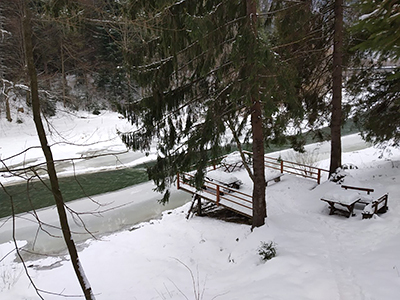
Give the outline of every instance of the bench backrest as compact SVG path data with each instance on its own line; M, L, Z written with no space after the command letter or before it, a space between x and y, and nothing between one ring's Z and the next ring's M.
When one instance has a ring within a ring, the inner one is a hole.
M374 192L374 189L370 188L360 187L345 185L342 185L341 187L347 190L348 189L358 190L362 191L366 191L368 195L369 194L371 193L369 192Z

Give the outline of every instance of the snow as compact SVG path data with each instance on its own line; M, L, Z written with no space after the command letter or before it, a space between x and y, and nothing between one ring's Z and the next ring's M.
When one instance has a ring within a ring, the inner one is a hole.
M364 148L350 146L359 143L358 136L343 138L344 145L352 150L343 154L343 162L355 164L358 168L345 171L365 186L389 193L388 212L366 220L361 219L362 208L355 207L356 216L347 218L337 215L329 215L328 205L320 200L321 196L339 187L335 183L326 181L319 185L313 181L286 174L281 181L267 187L268 216L265 226L252 231L249 225L230 223L212 218L195 216L186 220L189 203L175 209L165 211L162 217L141 223L132 230L121 230L87 239L79 244L80 261L97 299L150 299L287 300L297 299L302 300L398 300L400 293L400 149L392 148L383 155L381 150L371 147ZM26 261L30 276L40 289L54 293L61 293L67 297L43 294L44 299L72 299L81 292L68 256L63 252L54 254L49 244L51 255ZM111 150L120 151L123 145L111 134L116 126L128 126L125 120L118 119L116 114L104 113L99 118L90 116L85 119L74 120L74 126L67 122L68 115L53 121L70 133L69 137L89 143L102 139L104 144L89 146L95 151ZM10 233L2 219L0 224L0 298L4 300L27 299L38 299L14 252L4 257L13 247L13 243L1 238ZM2 159L37 143L26 121L17 129L1 122L0 139ZM152 184L148 183L128 189L101 195L101 203L113 203L120 200L131 203L131 193L136 193L135 198L151 198ZM265 263L256 251L263 241L276 243L277 256ZM58 158L74 155L88 148L63 144L53 148ZM19 164L23 161L42 161L40 154L30 150L23 159L13 159L13 164ZM119 218L115 213L97 219L105 226ZM18 245L24 249L29 246L18 234L25 229L17 227ZM329 164L329 159L322 155L318 165L326 169ZM77 209L84 204L84 210L94 207L80 200L73 203ZM137 154L126 164L131 164L144 157ZM241 169L234 175L241 180L246 171ZM96 130L90 134L83 129L93 125ZM50 208L39 211L43 214L50 214L54 209ZM287 151L281 151L272 155L284 157ZM327 144L313 145L322 151ZM9 182L10 178L0 178L1 182ZM189 200L190 194L179 193ZM40 250L46 252L46 246ZM87 165L82 165L83 172Z
M241 185L242 183L238 178L232 175L232 173L228 173L223 171L219 169L215 170L212 170L207 172L206 177L208 180L213 181L215 180L218 184L222 184L221 183L229 186L233 184L234 183L238 183L236 184Z
M340 187L331 190L327 193L322 196L322 198L328 200L332 200L335 202L337 202L350 205L354 203L358 200L360 199L359 193L354 191L350 191L343 189Z
M56 165L59 176L66 176L74 173L93 172L101 170L106 170L137 165L155 159L155 148L146 157L143 153L127 152L126 148L116 131L125 132L133 128L126 119L114 112L102 111L101 115L94 115L88 112L78 111L74 113L64 111L62 107L58 107L56 118L49 118L45 126L47 130L49 143L52 149L55 160L62 160ZM33 120L28 109L25 109L26 114L13 115L14 123L7 122L4 117L0 118L0 158L10 167L23 166L25 167L44 163L44 157L37 137ZM1 179L2 183L10 183L22 179L2 172ZM22 120L21 124L14 124L17 119ZM73 164L71 158L74 158ZM97 157L89 160L92 157Z
M235 151L225 157L221 162L225 164L235 164L243 162L240 154L238 151Z

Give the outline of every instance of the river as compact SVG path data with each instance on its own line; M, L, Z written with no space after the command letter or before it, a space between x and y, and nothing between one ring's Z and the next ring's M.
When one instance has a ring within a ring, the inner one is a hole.
M87 239L101 238L111 233L132 228L136 224L159 217L163 211L181 206L190 200L191 196L187 193L172 189L170 201L166 206L160 205L157 201L162 195L153 191L155 186L151 181L120 190L92 197L93 201L87 198L77 200L67 203L68 207L73 211L81 213L79 218L70 216L70 224L74 240L83 248ZM36 211L41 223L41 228L34 215L28 213L20 214L15 218L15 235L18 240L24 240L28 242L26 249L38 253L52 254L56 255L65 252L65 245L58 227L58 216L54 206ZM111 156L107 156L91 161L83 161L78 169L85 170L101 170L105 166L115 164L116 161L130 164L134 161L140 162L148 159L143 154L135 153L127 153L118 158ZM350 135L342 138L343 153L363 149L370 146L361 139L359 135ZM2 218L0 222L0 244L11 240L13 232L13 223L11 218ZM318 158L321 160L329 158L330 147L328 142L309 145L306 147L307 151L318 150ZM285 150L268 155L272 156L287 155L289 151ZM84 228L81 221L83 221L90 234ZM67 170L69 166L61 166L61 168Z

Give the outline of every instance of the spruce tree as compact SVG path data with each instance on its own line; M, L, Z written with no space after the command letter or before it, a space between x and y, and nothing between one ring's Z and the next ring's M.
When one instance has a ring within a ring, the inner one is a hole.
M355 49L364 66L354 73L347 88L355 98L355 119L362 129L363 137L368 141L378 143L389 141L396 146L400 144L400 69L399 65L400 53L400 23L399 4L395 1L381 0L383 1L363 1L359 8L363 14L352 30L357 37Z
M125 103L124 111L131 121L137 124L138 131L122 134L123 140L133 149L148 150L155 137L159 154L156 165L149 170L150 177L156 182L158 191L163 191L168 188L177 172L196 170L194 182L199 189L202 185L207 165L221 155L221 148L229 128L236 137L243 135L252 141L253 153L253 169L249 172L254 184L253 193L253 227L264 225L266 214L264 161L264 143L272 140L282 132L287 125L286 121L277 122L280 112L297 105L292 96L294 92L289 77L288 64L284 63L270 48L267 31L260 30L260 20L257 16L257 1L252 0L232 1L211 0L207 1L135 1L126 13L137 24L145 24L142 37L146 37L146 42L127 56L138 84L142 88L143 98ZM164 201L169 195L166 191ZM250 129L245 126L250 123Z

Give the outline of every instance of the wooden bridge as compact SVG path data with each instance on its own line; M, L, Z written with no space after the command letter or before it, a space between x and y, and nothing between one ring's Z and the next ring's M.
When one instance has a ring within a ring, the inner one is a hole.
M252 183L250 177L244 172L239 173L246 174L244 178L237 179L233 176L228 176L228 174L240 174L237 172L232 172L243 165L239 162L235 162L230 164L224 163L210 167L205 179L204 183L200 191L193 185L194 177L191 173L182 173L177 175L177 188L185 191L193 195L193 203L201 198L209 202L215 203L218 206L222 206L252 219ZM327 175L330 172L327 170L271 157L265 156L266 183L273 181L278 182L283 174L290 174L314 180L320 185L323 176ZM217 179L212 175L212 171L219 175ZM248 156L252 156L252 152L244 151ZM246 181L247 178L247 182L240 188L242 181ZM224 172L228 172L225 176L221 176Z

